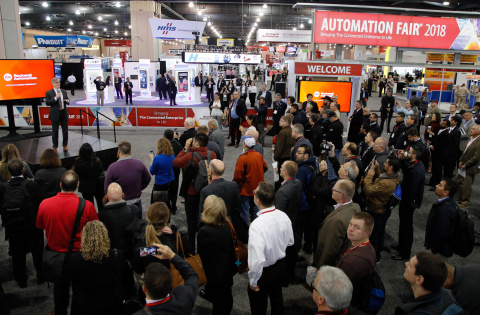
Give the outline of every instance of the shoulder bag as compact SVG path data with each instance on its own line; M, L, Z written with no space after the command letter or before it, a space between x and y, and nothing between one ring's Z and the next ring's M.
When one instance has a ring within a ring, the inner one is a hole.
M183 248L183 244L181 238L180 232L177 229L176 236L176 252L180 255L179 249L179 245L182 253L182 257L184 257L185 261L190 264L190 265L195 271L199 277L199 287L200 287L207 283L205 271L199 254L193 255L188 255L191 257L185 257L185 253ZM184 280L181 275L179 271L175 268L173 264L170 264L170 269L172 277L172 289L173 289L180 285L184 285Z
M44 276L46 281L50 282L54 282L66 276L68 272L68 262L72 252L76 238L77 233L79 224L84 211L85 203L85 199L79 197L79 202L76 214L76 216L67 252L57 252L50 249L47 244L43 254L42 263L43 270Z
M233 241L233 245L236 259L237 259L236 264L238 268L238 273L241 274L246 272L249 270L248 265L248 249L246 245L241 242L238 238L237 234L230 220L231 219L226 218L229 224L232 236Z

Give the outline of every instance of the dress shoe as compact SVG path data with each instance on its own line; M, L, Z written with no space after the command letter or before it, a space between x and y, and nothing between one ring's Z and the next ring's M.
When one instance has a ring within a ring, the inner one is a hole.
M235 144L234 143L230 143L226 146L235 146Z
M393 260L398 260L396 261L404 260L408 260L409 258L410 257L406 257L399 255L392 255L391 258Z
M67 146L64 146L63 149L64 153L66 151L68 151L68 150Z
M238 148L239 146L239 144L237 144L236 143L235 148Z

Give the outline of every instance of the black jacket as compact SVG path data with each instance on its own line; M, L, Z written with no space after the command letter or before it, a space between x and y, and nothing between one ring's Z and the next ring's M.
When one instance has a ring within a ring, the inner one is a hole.
M275 195L274 204L276 209L282 211L286 213L290 219L292 223L293 229L295 232L295 227L297 223L298 211L301 204L303 191L301 181L297 179L291 179L281 186ZM299 235L294 235L296 240Z
M403 121L401 122L396 124L393 128L393 130L389 138L388 146L395 146L403 132L407 127Z
M168 90L170 94L176 94L177 92L177 87L174 80L169 80L168 85Z
M59 102L62 100L57 99L56 101L55 98L56 94L54 89L52 89L46 92L45 100L45 104L49 106L50 106L49 115L49 120L54 121L59 121L60 117L60 106ZM60 89L61 93L62 93L64 102L63 103L64 113L64 119L65 117L68 121L68 109L67 111L68 104L64 101L69 100L66 91L62 89Z
M371 162L375 155L375 153L373 150L373 146L369 148L367 144L367 149L363 152L361 158L363 170L364 171L368 166Z
M204 83L204 84L206 88L206 89L210 89L213 90L214 88L215 83L212 77L212 79L207 78ZM210 86L209 88L209 84L211 84Z
M405 127L402 132L401 132L395 145L394 148L400 150L404 150L407 148L408 144L407 131L411 128L416 128L415 124L410 125L412 126L405 126Z
M460 146L460 141L461 135L460 128L461 127L457 126L449 133L448 141L446 149L446 155L450 156L454 156L456 160L460 155L461 154L459 146Z
M133 86L132 82L126 81L124 83L124 89L126 93L132 92L133 88Z
M274 114L273 115L273 120L278 121L279 121L282 116L285 115L285 110L286 112L287 105L285 102L281 101L279 102L274 102L273 105ZM276 115L275 112L275 111L277 111Z
M225 85L226 85L226 83L225 79L219 79L217 82L217 90L220 92Z
M42 169L38 170L35 174L34 180L39 183L41 192L43 196L42 200L48 198L55 196L56 194L60 192L60 183L62 175L67 171L63 166L58 168L52 168Z
M194 80L194 83L196 87L202 87L203 83L202 85L203 81L202 83L202 78L198 76L196 76Z
M380 110L382 113L382 111L386 112L388 107L389 109L390 107L391 112L393 112L393 109L395 105L395 98L392 94L391 98L386 95L384 95L381 100L381 106Z
M457 304L454 297L448 290L442 288L438 291L425 295L419 297L403 305L397 307L394 314L396 315L419 314L442 314L449 306L453 304ZM462 314L464 315L469 313L463 311L455 314Z
M312 146L313 150L313 155L316 156L320 156L321 152L320 145L322 143L323 137L323 130L318 120L311 128L309 134L309 140Z
M240 216L243 208L237 183L231 181L227 181L223 178L219 178L212 181L210 184L203 188L200 194L199 209L200 213L203 212L203 206L206 198L211 195L214 195L223 199L227 208L227 214L230 218L240 240L244 243L248 243L248 227Z
M267 113L268 109L266 104L264 105L256 106L254 107L257 113L257 119L259 124L261 124L265 125Z
M407 147L406 149L407 151L412 147L421 151L422 153L422 157L421 159L424 165L428 165L429 164L430 156L430 152L425 145L421 139L420 138L416 141L414 142L409 142Z
M247 108L245 104L245 101L239 98L237 102L236 109L236 114L241 118L239 119L244 120L244 118L247 113Z
M98 191L104 192L103 182L99 181L99 177L103 171L100 159L96 158L95 163L94 161L93 166L90 161L75 161L74 166L74 170L79 177L79 186L78 188L79 192L90 194L93 194Z
M220 226L203 224L198 231L197 240L197 248L201 258L205 271L209 286L213 287L217 290L228 290L233 284L233 277L236 272L235 255L233 245L233 241L228 221L224 225Z
M180 137L179 141L182 146L182 148L185 147L186 141L191 138L195 137L195 136L197 132L195 128L191 128L186 130L185 130Z
M326 140L333 143L336 149L341 149L343 146L343 139L342 137L343 133L343 129L344 127L340 119L337 119L337 120L331 123L326 134Z
M434 254L438 253L446 257L451 257L453 254L453 233L455 228L457 217L457 209L458 205L454 198L448 198L439 202L435 202L432 207L427 219L425 237L425 245L426 249L430 249Z
M373 131L380 137L382 133L382 131L380 127L377 122L372 125L370 125L370 131Z
M198 292L198 287L199 277L193 268L183 259L176 254L170 262L178 270L185 281L184 285L181 285L170 291L170 299L165 302L164 303L152 306L148 306L150 312L154 315L174 314L183 315L191 314ZM143 315L148 314L143 309L133 314L135 315ZM157 262L159 260L155 258Z
M361 110L355 110L353 114L350 117L351 119L348 132L348 138L347 138L349 142L353 142L357 144L360 142L360 137L359 133L363 122L363 109L359 109Z
M267 90L265 94L265 103L269 109L272 104L272 94L271 92ZM263 91L261 91L258 93L257 100L259 100L263 93Z
M319 113L319 109L317 103L313 101L310 104L313 106L312 111L314 113ZM306 106L308 105L308 102L306 101L302 103L303 105L302 109L306 110Z
M418 161L413 164L406 161L402 159L403 180L401 184L402 194L402 198L401 203L406 205L408 207L416 208L420 208L422 204L425 182L425 169L424 165L422 161Z
M301 110L298 110L293 113L292 113L294 117L292 123L292 125L294 125L298 123L302 125L304 125L307 121L305 111Z
M435 135L432 141L431 145L433 146L433 150L431 150L431 153L432 159L438 158L442 158L446 155L447 145L448 147L449 136L448 129L447 129L443 131L441 128L440 132Z

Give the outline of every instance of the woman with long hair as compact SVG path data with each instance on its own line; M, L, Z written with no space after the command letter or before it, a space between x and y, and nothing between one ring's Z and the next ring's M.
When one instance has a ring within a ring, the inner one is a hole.
M242 126L239 127L239 128L242 133L242 135L245 135L246 131L250 130L254 130L259 131L258 123L258 119L257 115L253 114L249 114L246 119L247 122L249 126L250 127L246 129Z
M252 80L250 84L248 87L248 93L250 104L252 108L254 107L257 91L254 80L253 82Z
M120 253L116 253L116 250L110 248L110 243L107 230L102 222L95 220L87 223L83 229L81 240L81 246L80 251L72 254L69 263L69 274L72 284L72 290L73 294L72 299L71 314L120 314L122 305L122 288L124 288L124 280L122 276L122 269L125 264L125 261Z
M8 162L13 159L20 158L20 156L19 152L17 148L14 144L7 144L7 145L3 147L1 151L0 172L0 176L2 180L9 181L11 177L11 176L8 170ZM24 177L29 178L33 178L33 175L27 163L24 162L25 171L24 176Z
M220 198L214 195L209 195L204 202L204 210L202 214L202 225L198 232L198 252L202 260L208 282L204 290L200 290L200 295L213 303L213 307L212 314L230 314L233 304L232 288L233 282L233 277L236 272L235 257L232 237L229 225L227 221L227 212L225 202Z
M150 171L151 175L155 175L155 184L154 184L151 196L151 203L155 202L154 197L154 192L159 191L168 191L169 197L167 202L167 206L171 209L175 209L176 207L171 205L171 201L173 198L174 189L170 189L170 185L173 185L173 181L175 180L175 176L173 170L173 161L175 157L173 149L171 144L169 140L165 138L160 138L157 142L157 151L156 155L150 153L149 157L151 161Z
M96 200L98 211L102 211L103 207L102 199L104 195L104 178L101 177L103 170L100 159L96 156L92 147L89 143L83 143L79 150L79 155L75 160L72 169L79 175L79 186L78 190L82 193L83 198L90 201L94 204L94 196Z
M214 95L214 99L211 101L209 106L211 111L211 117L217 120L218 126L222 131L222 121L224 106L220 96L220 92L216 92Z
M43 190L44 199L52 197L61 191L60 185L60 181L62 176L67 170L61 166L61 161L57 152L57 151L52 148L47 148L42 154L40 158L40 169L35 174L34 180L39 183Z

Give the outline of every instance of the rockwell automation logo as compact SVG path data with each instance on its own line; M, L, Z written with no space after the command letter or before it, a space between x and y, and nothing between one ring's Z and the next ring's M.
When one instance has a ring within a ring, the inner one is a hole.
M3 77L4 80L7 81L7 82L12 80L13 76L9 73L5 73Z

